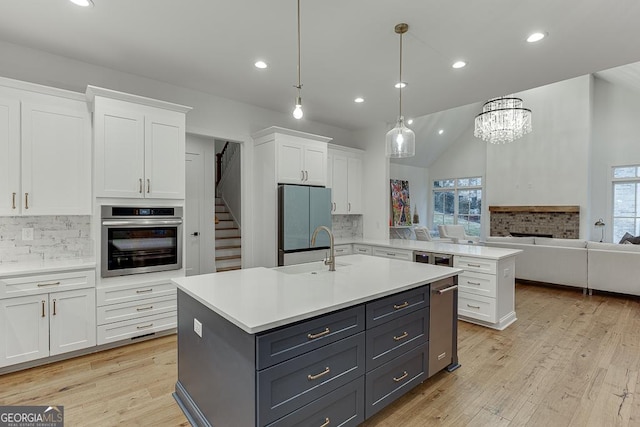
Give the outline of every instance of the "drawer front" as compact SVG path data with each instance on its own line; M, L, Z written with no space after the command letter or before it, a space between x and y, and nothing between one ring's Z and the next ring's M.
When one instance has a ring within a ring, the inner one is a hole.
M372 249L370 246L354 244L353 247L353 253L358 254L368 255L372 255Z
M364 376L355 380L318 399L269 425L270 427L327 426L347 427L352 426L354 427L365 421L364 410Z
M176 328L177 324L177 312L169 312L165 313L127 321L112 323L105 325L101 325L97 327L97 337L98 345L139 337L153 333Z
M313 351L258 372L257 376L259 424L262 425L270 423L363 375L365 371L365 332L355 335L319 348Z
M95 286L95 270L81 270L68 272L16 277L0 279L0 299L4 298L22 296L87 288Z
M160 297L150 298L139 301L134 301L97 307L97 321L98 325L140 318L152 315L169 312L177 310L177 301L175 296L169 296L165 297Z
M365 413L367 419L385 407L423 381L426 377L428 361L428 343L423 346L420 346L366 374L365 391L366 400Z
M484 273L479 273L466 271L458 276L458 281L459 291L494 298L496 297L496 275Z
M407 251L395 249L387 248L373 248L373 255L376 256L403 260L412 261L412 251Z
M335 256L346 255L352 254L352 246L347 244L348 245L338 245L334 247L334 250Z
M362 331L365 329L364 306L360 306L326 315L278 330L257 336L257 368L260 370L281 362Z
M467 317L492 323L496 323L496 300L493 298L485 297L464 292L459 292L458 297L458 315Z
M366 304L366 323L367 328L371 328L386 322L400 317L410 312L417 310L426 308L429 304L429 286L423 286L418 288L389 296Z
M154 297L163 296L176 295L176 286L171 282L156 282L152 283L99 287L97 289L97 305L100 306L125 302L138 301Z
M471 271L492 274L496 274L497 268L495 260L489 260L481 258L468 257L462 256L455 256L454 259L454 267L463 269L467 271Z
M366 362L366 367L367 371L374 369L389 361L416 346L425 344L428 340L429 328L429 307L424 310L420 310L412 312L392 321L385 323L367 331L366 344L367 357Z

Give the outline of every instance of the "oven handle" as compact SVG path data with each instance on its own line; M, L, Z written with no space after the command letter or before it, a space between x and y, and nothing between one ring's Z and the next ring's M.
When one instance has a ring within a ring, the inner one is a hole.
M175 219L170 219L162 220L158 219L148 220L103 220L102 223L103 226L145 226L168 225L179 225L183 223L182 219L177 218Z

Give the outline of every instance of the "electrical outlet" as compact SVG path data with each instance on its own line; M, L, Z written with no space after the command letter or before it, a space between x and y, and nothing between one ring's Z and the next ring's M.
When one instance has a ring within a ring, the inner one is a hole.
M202 337L202 324L198 319L194 318L194 332L200 337Z
M34 228L23 228L22 231L22 240L25 241L30 241L34 240Z

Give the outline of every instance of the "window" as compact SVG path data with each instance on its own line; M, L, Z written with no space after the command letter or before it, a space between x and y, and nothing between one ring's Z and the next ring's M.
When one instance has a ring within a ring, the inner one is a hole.
M624 234L627 232L635 236L640 235L640 164L635 166L613 167L613 186L613 242L617 242L621 240Z
M475 236L480 236L482 204L482 177L472 177L470 178L463 178L440 180L433 181L433 223L435 229L438 225L449 224L457 224L464 225L467 234Z

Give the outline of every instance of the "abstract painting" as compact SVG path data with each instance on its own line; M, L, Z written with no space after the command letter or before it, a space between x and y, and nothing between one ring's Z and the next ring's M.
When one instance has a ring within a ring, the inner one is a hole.
M390 180L391 194L391 226L408 226L412 225L412 221L410 205L409 181L392 179Z

